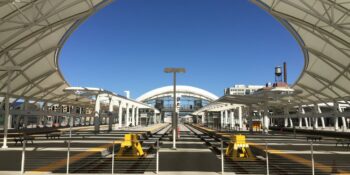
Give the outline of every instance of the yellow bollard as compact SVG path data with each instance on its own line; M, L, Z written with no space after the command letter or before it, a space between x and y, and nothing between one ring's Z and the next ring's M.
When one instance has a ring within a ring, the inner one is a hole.
M141 144L138 139L138 135L136 134L125 134L124 139L124 140L121 144L120 148L117 154L116 155L117 158L138 158L146 155L145 154L143 151Z
M255 158L252 153L249 147L249 144L246 143L246 139L244 135L233 135L231 138L231 140L228 147L227 147L225 155L235 161L250 161L255 160Z

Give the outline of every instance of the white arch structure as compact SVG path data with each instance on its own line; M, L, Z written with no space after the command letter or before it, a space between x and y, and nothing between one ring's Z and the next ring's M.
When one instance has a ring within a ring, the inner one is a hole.
M205 90L198 88L190 86L177 85L176 88L177 94L194 97L196 97L207 100L210 102L217 100L218 98L217 96ZM144 102L148 100L153 99L160 97L167 96L172 96L173 94L173 86L167 86L159 88L150 91L142 95L136 99L137 101Z

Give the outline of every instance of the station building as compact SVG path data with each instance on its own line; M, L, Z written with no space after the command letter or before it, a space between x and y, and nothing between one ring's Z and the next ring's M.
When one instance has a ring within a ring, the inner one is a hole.
M177 85L176 88L176 95L177 99L176 103L176 107L180 118L189 118L184 116L186 116L197 110L198 110L219 98L217 96L205 90L191 86L187 86ZM161 114L161 121L170 122L173 111L173 86L167 86L158 88L145 93L136 99L138 101L149 105L159 110Z

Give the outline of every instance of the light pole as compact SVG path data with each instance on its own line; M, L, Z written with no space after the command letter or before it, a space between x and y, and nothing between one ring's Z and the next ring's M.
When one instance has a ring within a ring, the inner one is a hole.
M184 73L186 72L185 68L165 68L164 71L166 73L173 73L173 115L172 119L173 135L173 149L176 149L176 145L177 123L176 103L176 73Z

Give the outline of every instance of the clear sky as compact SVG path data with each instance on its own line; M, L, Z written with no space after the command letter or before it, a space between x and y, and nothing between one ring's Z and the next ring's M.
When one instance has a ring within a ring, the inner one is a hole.
M223 96L223 89L234 84L263 84L274 81L274 67L287 61L288 65L289 83L296 81L304 65L303 55L297 42L284 26L267 13L247 0L116 0L86 20L67 40L60 55L60 68L65 78L72 86L99 87L124 95L123 90L130 90L132 99L150 90L163 86L172 84L172 75L163 73L164 67L183 67L187 69L187 73L178 75L178 83L202 88L219 96Z

